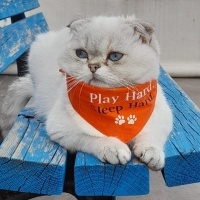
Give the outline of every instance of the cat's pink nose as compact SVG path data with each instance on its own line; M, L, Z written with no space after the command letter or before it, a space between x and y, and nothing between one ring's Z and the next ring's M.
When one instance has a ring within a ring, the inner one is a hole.
M97 64L88 64L88 66L91 72L94 73L98 70L97 69L101 67L100 64L96 63Z

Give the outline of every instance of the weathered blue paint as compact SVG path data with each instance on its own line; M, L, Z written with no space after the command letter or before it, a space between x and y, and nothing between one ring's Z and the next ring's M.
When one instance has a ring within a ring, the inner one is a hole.
M66 162L66 151L56 144L50 141L46 133L45 124L32 117L20 115L6 138L0 147L0 189L10 190L24 192L28 192L42 194L61 194L63 190L64 180L65 180Z
M40 33L46 32L48 30L48 26L46 22L42 13L39 13L35 15L24 19L18 22L9 25L1 29L0 30L0 73L1 73L13 62L29 48L31 44L34 40L36 35Z
M126 165L112 165L107 163L103 163L93 156L92 155L79 152L77 155L75 166L75 173L76 193L81 196L120 196L143 195L149 193L149 172L147 168L143 165L136 162L131 161Z
M38 0L0 0L0 20L9 17L11 17L20 13L24 13L25 12L36 8L40 6L39 5Z
M8 135L0 146L0 189L17 191L22 192L28 192L42 194L61 194L63 190L64 180L65 180L66 162L67 155L66 151L56 144L49 140L46 132L44 119L38 118L35 117L31 109L25 108L19 115L14 125ZM34 40L36 35L48 31L48 26L41 12L37 14L14 23L0 29L0 73L4 70L23 53L28 49ZM39 7L38 0L0 0L0 19L13 16L20 13Z
M172 132L166 145L166 165L162 172L167 185L172 186L182 185L192 183L200 182L200 176L199 172L200 166L200 111L199 109L182 90L179 86L178 87L170 77L161 69L160 82L164 90L169 103L174 114L174 128Z

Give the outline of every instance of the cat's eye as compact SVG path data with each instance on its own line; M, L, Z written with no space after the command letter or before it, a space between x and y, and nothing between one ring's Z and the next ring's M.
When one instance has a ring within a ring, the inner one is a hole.
M80 58L88 58L88 55L86 51L79 49L77 50L76 51L76 55Z
M123 56L123 54L118 52L112 52L108 55L108 59L110 59L112 61L116 61L120 60Z

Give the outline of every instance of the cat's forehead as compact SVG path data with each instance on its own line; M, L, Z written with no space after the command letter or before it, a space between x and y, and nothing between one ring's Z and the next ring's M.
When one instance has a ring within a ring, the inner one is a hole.
M124 49L124 44L128 42L126 41L133 36L133 30L131 27L124 18L110 17L97 17L91 19L77 27L75 34L75 41L80 45L91 50L94 54L100 54L101 52L110 48L113 49L120 48L122 45Z

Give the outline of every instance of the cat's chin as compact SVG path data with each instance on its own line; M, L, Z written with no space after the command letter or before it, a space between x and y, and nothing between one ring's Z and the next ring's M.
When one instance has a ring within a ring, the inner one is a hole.
M93 86L100 87L111 88L111 86L106 83L106 82L95 77L94 77L88 81L88 84Z

